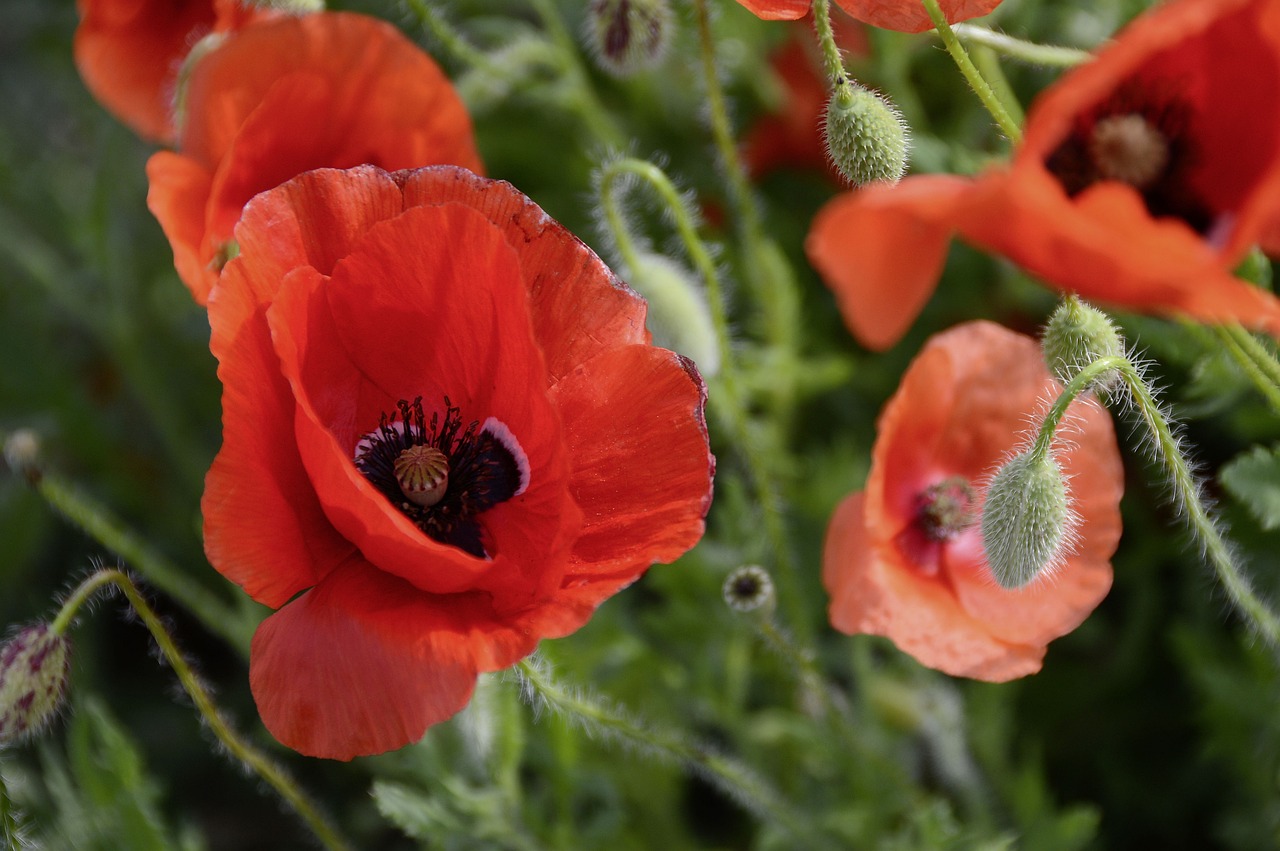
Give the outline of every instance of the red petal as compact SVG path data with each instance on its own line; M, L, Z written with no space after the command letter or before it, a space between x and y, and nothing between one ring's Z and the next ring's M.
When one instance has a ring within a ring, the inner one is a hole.
M314 585L353 551L352 545L335 531L323 513L297 451L294 436L294 398L283 377L262 312L222 336L218 374L223 386L223 445L208 474L202 504L206 553L212 565L256 600L275 608L300 591ZM216 302L210 306L210 317L216 329L221 319Z
M334 572L319 585L262 622L253 640L250 677L253 693L265 725L279 741L306 755L344 760L394 749L420 739L428 727L457 713L470 698L478 672L507 666L531 652L537 640L492 620L483 594L434 597L357 559Z
M206 203L212 184L212 173L195 161L177 154L162 151L155 154L147 161L146 170L149 183L147 206L161 226L172 247L175 267L180 277L188 286L195 301L202 305L207 302L211 285L218 277L209 268L202 249Z
M570 489L586 520L574 550L568 583L588 578L632 580L655 562L671 562L683 554L700 539L711 498L714 460L709 451L703 413L705 386L688 360L663 349L636 345L604 352L586 363L552 387L552 397L561 414L573 467Z
M764 20L797 20L808 14L810 7L810 0L739 0L739 3L758 17Z
M896 186L874 186L837 197L820 210L813 223L806 244L807 257L835 293L842 314L851 332L862 344L875 351L887 349L902 338L934 290L946 258L947 248L973 184L964 179L940 176L910 177Z
M836 0L837 4L854 18L880 28L904 32L920 32L934 28L931 19L919 0ZM955 23L988 14L1000 4L1003 0L940 0L939 5L948 22Z

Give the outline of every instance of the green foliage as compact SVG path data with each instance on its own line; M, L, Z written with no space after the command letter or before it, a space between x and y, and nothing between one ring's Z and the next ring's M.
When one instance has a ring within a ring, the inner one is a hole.
M1265 530L1270 531L1280 528L1280 446L1266 447L1257 446L1238 456L1220 470L1219 477L1224 487L1234 496L1246 504Z

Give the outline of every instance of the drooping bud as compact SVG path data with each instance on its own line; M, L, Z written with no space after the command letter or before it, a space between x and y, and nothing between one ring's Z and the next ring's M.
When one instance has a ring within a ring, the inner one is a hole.
M1026 451L1007 461L992 478L987 489L981 524L983 543L989 565L998 584L1009 590L1022 588L1055 566L1066 554L1073 540L1075 517L1070 507L1065 479L1053 454Z
M53 632L48 623L37 623L23 628L0 646L0 745L38 734L57 714L65 698L70 664L70 641L66 636Z
M828 102L825 123L825 131L828 153L833 163L843 176L856 186L879 182L897 183L905 171L909 146L908 129L898 110L885 98L850 81L839 85Z
M775 601L775 591L771 578L766 570L758 565L744 565L734 570L726 579L722 588L723 597L727 605L735 611L744 613L764 610L771 611Z
M396 479L405 498L420 507L429 507L437 504L443 499L448 488L449 470L448 458L443 452L433 446L422 444L404 449L394 461L393 468Z
M716 336L708 305L702 289L685 268L665 256L644 252L636 257L635 268L629 270L629 283L649 304L647 323L656 344L687 356L694 361L703 375L709 377L719 373L720 357Z
M670 41L674 20L668 0L591 0L588 6L586 33L589 46L599 65L614 76L625 77L656 66L664 56Z
M1070 382L1082 369L1102 357L1125 357L1125 346L1123 338L1108 316L1070 294L1059 305L1050 317L1043 333L1041 342L1044 361L1052 374L1064 385ZM1112 370L1101 374L1089 389L1102 394L1109 392L1121 379L1120 372Z

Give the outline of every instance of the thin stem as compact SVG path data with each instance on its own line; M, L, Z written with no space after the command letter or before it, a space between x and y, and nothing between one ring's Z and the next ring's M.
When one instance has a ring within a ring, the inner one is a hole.
M830 88L835 88L846 82L846 71L841 53L836 41L830 18L830 0L813 0L813 12L816 34Z
M632 745L638 750L645 751L671 759L704 776L752 812L776 822L794 834L810 841L823 841L811 829L805 820L751 769L737 760L679 734L657 729L635 719L629 711L555 682L538 662L526 659L516 666L526 699L530 704L568 713L588 731Z
M504 76L503 69L488 54L472 45L465 37L451 26L440 13L435 10L427 0L404 0L410 11L441 45L446 50L463 63L498 77Z
M949 24L939 6L938 0L922 0L938 35L964 77L1007 138L1015 144L1021 140L1021 132L1019 127L973 63Z
M100 570L90 576L75 589L53 622L52 631L61 634L69 627L81 606L103 587L113 584L121 591L147 628L200 714L218 740L232 756L245 764L281 795L311 830L324 847L333 851L346 851L351 848L305 794L282 769L256 748L242 739L226 720L177 647L167 629L131 579L119 569Z
M1092 60L1093 55L1087 51L1066 47L1043 45L1019 39L982 27L967 23L958 23L951 26L953 33L963 41L992 48L1010 58L1032 64L1047 66L1070 67Z
M242 653L247 649L247 636L244 622L228 604L185 574L181 569L151 547L107 508L84 492L57 476L37 473L29 476L36 490L54 510L102 546L136 568L147 580L172 597L202 621L207 628L226 639Z
M1256 339L1242 328L1236 327L1242 333L1238 336L1229 326L1217 326L1212 330L1223 347L1250 380L1275 412L1280 413L1280 385L1267 372L1262 362L1257 359L1257 352L1250 349L1240 336L1247 337L1257 343ZM1262 354L1267 354L1264 349Z
M626 144L626 136L610 118L610 114L599 101L581 62L577 43L564 24L552 0L530 0L548 34L557 48L562 60L562 68L577 99L577 113L595 137L611 148L620 149Z
M1125 357L1104 357L1092 363L1075 376L1055 402L1042 425L1033 451L1042 454L1047 452L1055 431L1071 401L1091 385L1099 375L1114 369L1121 376L1139 413L1152 435L1157 458L1163 465L1178 507L1184 512L1193 535L1203 547L1205 555L1234 605L1273 647L1280 644L1280 619L1255 593L1236 561L1215 520L1210 514L1201 496L1200 484L1183 454L1181 446L1153 395L1134 364Z
M778 567L780 594L788 608L788 618L801 630L806 624L795 578L796 571L788 545L785 524L778 501L771 467L759 448L749 420L741 370L733 348L725 295L714 260L697 231L694 215L664 170L649 162L633 158L620 158L606 163L600 170L599 190L606 217L625 262L632 263L624 252L629 248L634 250L617 195L619 183L629 177L640 178L653 189L673 218L674 224L691 261L704 282L721 362L718 380L720 392L713 395L714 409L724 416L744 459L762 513L766 536L772 547Z
M1021 126L1025 117L1023 110L1011 85L1000 63L999 55L989 47L979 45L974 47L972 54L974 63L1008 112L1011 119L1016 125Z

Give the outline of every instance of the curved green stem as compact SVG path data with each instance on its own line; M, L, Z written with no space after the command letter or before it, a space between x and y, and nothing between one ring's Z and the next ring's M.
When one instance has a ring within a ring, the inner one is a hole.
M777 823L797 837L803 837L810 842L824 842L809 826L809 822L780 797L777 792L752 770L737 760L680 734L658 729L636 720L631 712L555 682L538 662L527 659L515 666L526 698L533 706L540 703L550 709L568 713L587 730L622 742L646 752L673 760L706 778L754 813Z
M1201 496L1200 484L1183 454L1182 448L1152 392L1133 363L1125 357L1105 357L1092 363L1073 378L1055 402L1041 427L1033 451L1042 454L1047 452L1055 431L1070 403L1102 374L1114 370L1118 372L1136 408L1151 434L1156 456L1163 466L1178 507L1184 512L1194 537L1202 546L1206 557L1232 602L1248 621L1273 647L1280 644L1280 619L1256 594L1234 557L1215 520L1210 514Z
M1018 125L982 75L975 66L949 24L940 8L938 0L922 0L939 37L968 83L1008 139L1015 144L1021 140L1021 131Z
M184 573L181 569L155 550L107 508L84 492L59 477L45 473L33 473L28 476L36 490L54 510L102 546L136 568L147 580L182 604L209 629L227 640L242 653L247 651L248 637L244 622L227 603Z
M1213 330L1219 341L1275 412L1280 413L1280 364L1273 353L1254 335L1238 324L1215 326Z
M982 27L966 23L958 23L951 26L952 31L960 40L988 47L1010 58L1032 64L1047 66L1070 67L1092 60L1093 55L1087 51L1066 47L1043 45L1019 39Z
M830 18L830 0L814 0L812 10L817 38L823 61L824 68L830 88L836 88L846 82L846 71L841 53L836 41Z
M179 650L165 626L131 579L119 569L99 570L87 578L73 591L51 625L53 633L62 634L69 628L81 607L97 592L106 586L113 585L121 591L147 628L206 724L231 755L246 765L274 789L308 826L325 848L331 851L348 851L351 847L337 832L312 802L283 770L258 749L242 739L225 719L209 694Z

